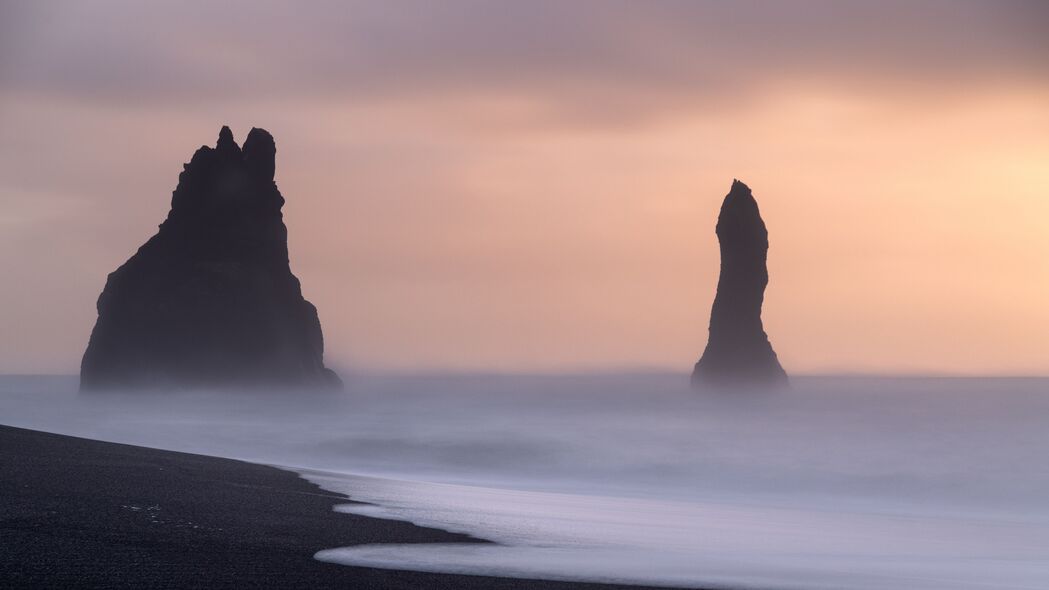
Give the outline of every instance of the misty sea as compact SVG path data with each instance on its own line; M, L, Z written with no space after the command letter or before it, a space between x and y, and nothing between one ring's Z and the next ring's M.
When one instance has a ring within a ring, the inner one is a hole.
M325 487L367 504L342 504L338 510L469 533L497 544L393 544L334 547L317 553L317 560L371 567L552 579L624 582L654 585L784 589L1045 590L1049 583L1049 379L796 377L790 390L772 394L712 395L693 392L682 375L652 373L539 376L473 375L355 376L339 394L288 392L259 395L217 393L78 395L76 377L0 377L0 423L96 439L226 457L286 467Z

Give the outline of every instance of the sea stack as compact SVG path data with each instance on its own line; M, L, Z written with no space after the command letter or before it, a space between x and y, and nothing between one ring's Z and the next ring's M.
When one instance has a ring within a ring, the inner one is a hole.
M130 259L110 275L97 303L98 317L81 364L81 390L205 387L250 387L329 388L341 386L338 376L323 365L323 338L316 308L302 296L299 281L290 270L286 231L281 212L284 200L274 181L276 147L272 136L263 129L253 128L240 148L228 127L221 128L215 149L203 145L184 166L172 198L170 211L158 231Z
M712 308L707 346L692 375L692 384L697 387L732 388L774 388L787 385L788 379L764 331L761 316L764 294L768 281L767 261L768 233L750 188L738 180L734 180L729 193L724 200L715 230L720 244L721 268L715 299Z

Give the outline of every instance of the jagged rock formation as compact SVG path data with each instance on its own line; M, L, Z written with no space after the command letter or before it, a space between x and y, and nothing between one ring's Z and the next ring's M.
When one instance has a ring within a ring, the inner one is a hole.
M240 148L228 127L221 128L216 148L202 146L185 166L172 197L171 210L159 229L128 261L111 274L97 302L98 318L82 361L81 388L85 390L151 387L278 386L332 387L341 384L337 376L323 365L323 339L316 308L302 297L299 280L290 271L286 231L281 212L284 200L274 181L276 147L270 133L254 127Z
M723 203L716 228L721 254L721 270L715 299L712 308L707 346L692 375L692 384L698 386L774 387L786 385L788 380L763 328L761 310L768 279L767 265L768 233L750 189L742 182L735 180Z

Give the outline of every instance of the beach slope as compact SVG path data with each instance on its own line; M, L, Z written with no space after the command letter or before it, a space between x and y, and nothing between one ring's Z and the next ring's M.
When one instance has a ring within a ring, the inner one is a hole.
M290 471L239 461L117 444L0 426L0 588L352 588L361 590L385 588L510 589L626 588L617 586L424 573L348 567L313 560L318 550L364 543L485 542L462 535L395 521L332 512L333 505L350 502L345 496L325 491Z

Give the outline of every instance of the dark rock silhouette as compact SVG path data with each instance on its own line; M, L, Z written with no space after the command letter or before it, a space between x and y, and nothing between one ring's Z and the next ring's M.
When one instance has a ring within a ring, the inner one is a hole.
M735 180L722 205L716 228L720 246L721 268L716 296L712 308L707 346L692 375L692 385L707 386L775 387L787 385L788 379L763 329L761 310L768 279L767 265L768 233L750 189L742 182Z
M202 146L185 166L172 197L171 210L159 229L128 261L110 275L97 303L98 317L81 365L81 390L152 387L273 386L339 387L339 378L323 365L323 338L316 308L303 298L299 281L290 271L286 231L281 212L284 200L274 181L276 147L270 133L254 127L240 148L228 127L221 128L216 148Z

